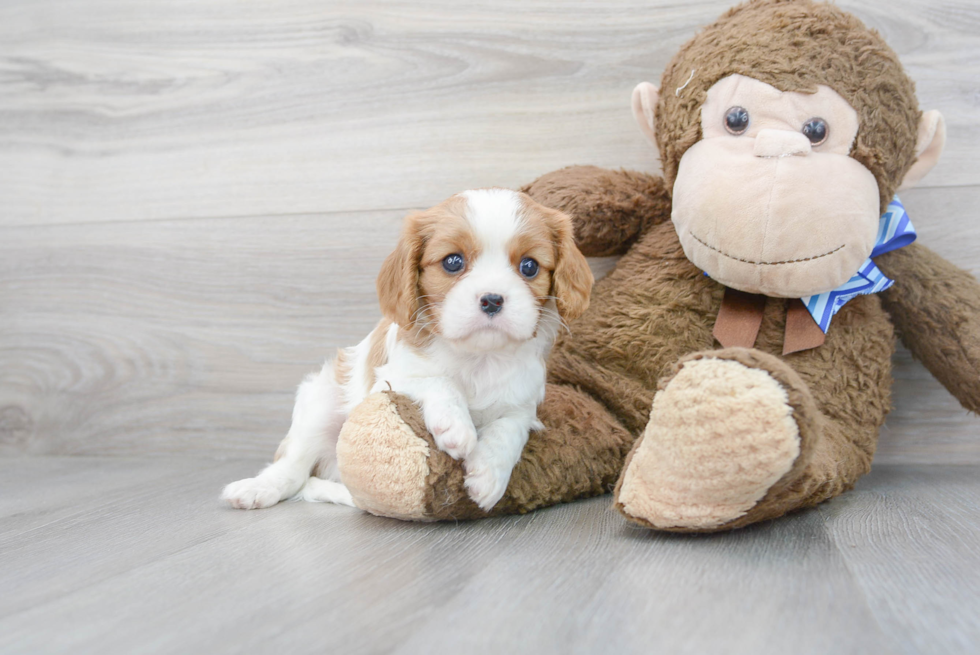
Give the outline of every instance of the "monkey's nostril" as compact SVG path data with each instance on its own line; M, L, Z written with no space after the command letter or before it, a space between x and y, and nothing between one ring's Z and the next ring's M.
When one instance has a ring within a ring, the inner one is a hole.
M504 299L503 297L497 294L485 294L480 299L481 310L491 316L492 316L501 310Z

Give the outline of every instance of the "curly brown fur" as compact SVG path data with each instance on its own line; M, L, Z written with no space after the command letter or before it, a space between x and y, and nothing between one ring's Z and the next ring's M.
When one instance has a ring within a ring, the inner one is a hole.
M876 261L885 274L896 280L895 285L882 294L882 301L906 346L959 401L968 410L980 414L980 292L973 276L953 265L924 246L914 244L881 256Z
M876 261L897 284L885 294L858 296L839 309L821 347L782 356L788 300L767 298L755 348L718 350L712 333L725 288L704 275L685 255L670 218L670 192L681 156L700 138L700 109L709 87L726 75L741 73L785 91L813 92L818 84L830 85L858 111L861 125L851 154L877 177L882 205L888 202L913 161L919 112L912 85L894 54L874 32L835 7L803 0L755 0L732 10L685 45L664 74L656 120L666 180L640 174L577 166L550 173L524 188L534 199L572 215L583 251L593 256L626 252L614 270L594 287L590 308L557 341L550 360L547 398L538 412L547 429L531 435L505 496L491 514L522 513L541 506L605 492L632 461L626 457L650 424L653 398L687 360L703 358L727 359L774 379L773 389L784 390L800 437L801 454L760 500L736 518L704 530L735 528L814 505L848 490L870 467L879 430L890 408L891 364L896 336L889 313L908 347L969 410L980 409L980 287L974 278L917 244L882 256ZM437 450L428 435L429 451L424 517L438 519L486 517L465 495L462 466ZM417 435L427 435L414 406L404 401L398 410Z
M909 167L914 163L918 122L921 116L912 80L906 75L896 54L874 30L869 30L860 20L832 5L804 0L754 0L734 8L687 43L670 62L662 77L660 99L656 109L656 128L665 178L672 188L681 156L701 138L700 111L710 87L723 78L736 73L751 77L785 92L815 92L818 84L834 88L858 113L861 125L851 154L876 176L879 186L882 212L886 208Z
M683 358L672 367L671 372L658 382L658 390L663 390L686 362L704 359L718 359L735 361L747 367L766 371L784 388L799 431L800 453L789 472L746 514L736 520L710 530L727 530L784 514L798 506L803 495L808 491L804 482L813 456L821 442L821 416L807 386L793 369L776 357L753 349L743 348L730 348L721 350L694 353ZM624 479L621 475L614 491L614 507L631 521L653 528L657 527L645 520L628 514L618 498ZM624 470L629 467L639 444L639 439L634 445L624 464ZM687 529L660 527L668 531L687 532Z
M572 388L548 385L545 402L539 407L539 417L547 429L531 433L520 461L514 470L505 495L489 513L480 509L465 493L463 465L438 449L425 427L418 407L404 396L390 394L400 417L417 435L429 444L428 473L425 492L425 515L433 520L461 520L528 512L538 508L610 492L618 477L626 454L632 445L633 437L594 399Z
M667 224L652 229L623 259L615 271L598 283L592 308L576 323L572 332L561 339L550 362L550 380L578 386L601 400L630 431L639 436L648 421L653 395L663 381L669 379L686 356L714 347L711 333L724 287L704 276L684 257L671 225ZM890 406L890 359L894 345L894 332L876 296L862 296L843 306L823 347L780 358L785 327L785 300L769 299L755 349L735 359L777 374L777 379L786 387L812 397L816 413L797 419L814 432L809 420L820 427L805 476L782 481L791 485L784 490L777 487L743 522L748 522L804 504L814 504L844 490L869 468L879 429ZM810 401L798 400L801 408Z
M430 446L425 516L438 520L465 519L516 513L609 491L623 467L629 450L646 425L654 392L671 378L684 360L702 357L725 357L768 372L786 388L804 441L803 454L793 468L749 513L718 529L730 529L813 505L846 490L869 469L878 431L890 406L890 360L895 336L877 296L861 296L842 308L824 347L780 358L785 321L785 300L769 299L756 348L702 352L712 347L711 328L724 288L704 276L683 256L670 224L653 227L622 260L619 267L599 284L594 304L560 341L551 362L547 397L538 414L548 429L532 434L503 500L487 515L466 496L461 465L436 448L412 402L398 397L399 414Z
M544 175L521 189L539 203L565 212L575 218L577 245L586 256L604 256L622 254L649 227L668 218L670 214L669 198L662 178L636 172L607 170L592 166L573 166Z
M665 223L652 227L621 260L611 273L596 284L590 310L574 324L570 332L560 336L549 363L549 380L582 387L600 400L636 435L645 427L658 381L685 354L711 348L714 342L711 331L724 288L707 278L685 257L672 225Z
M734 529L764 520L775 518L792 511L815 505L852 487L855 481L870 470L876 436L889 401L890 379L889 366L873 367L849 383L851 398L842 398L821 392L820 402L812 395L809 384L802 379L801 370L811 377L815 369L806 362L795 362L795 368L776 356L754 349L733 348L692 354L682 359L660 383L659 388L664 388L685 362L706 358L732 360L751 368L767 371L785 390L799 430L801 451L792 468L753 508L739 518L714 528L694 530L702 533ZM618 499L622 478L617 485L615 507L632 521L653 528L648 521L627 514ZM870 391L870 407L863 411L854 400ZM867 344L874 350L880 350L887 339L871 339ZM766 332L770 338L776 337L778 322L768 323ZM624 465L624 470L628 468L639 443L636 443ZM689 528L659 528L675 532L692 532ZM855 344L846 344L846 350L852 351Z

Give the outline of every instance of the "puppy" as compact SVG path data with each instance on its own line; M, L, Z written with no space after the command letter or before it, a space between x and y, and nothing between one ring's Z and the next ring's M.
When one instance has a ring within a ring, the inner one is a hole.
M370 394L390 388L420 404L426 426L440 449L464 462L466 491L483 510L490 510L503 495L531 430L542 429L535 412L545 395L546 359L560 326L580 315L588 306L593 277L584 257L575 246L570 218L537 203L525 194L498 188L462 192L432 209L407 216L397 249L384 262L376 284L384 319L358 346L339 350L335 359L304 380L298 390L290 428L272 463L256 477L233 482L224 489L222 498L237 509L265 508L291 497L355 506L349 493L339 480L335 453L338 436L349 411Z

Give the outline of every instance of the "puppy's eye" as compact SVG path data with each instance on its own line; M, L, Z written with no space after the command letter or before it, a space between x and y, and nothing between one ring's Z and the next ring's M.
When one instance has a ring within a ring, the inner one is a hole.
M824 119L818 118L812 118L803 125L802 132L810 141L812 145L818 145L824 142L827 138L829 131L829 127Z
M733 106L727 112L725 118L725 127L727 131L734 135L740 135L747 129L749 122L749 113L745 108L738 106Z
M442 260L442 264L445 271L451 273L456 273L463 269L465 262L462 255L454 253L447 256Z
M528 257L526 257L521 260L519 268L521 274L525 277L530 279L535 277L539 270L539 265L537 261Z

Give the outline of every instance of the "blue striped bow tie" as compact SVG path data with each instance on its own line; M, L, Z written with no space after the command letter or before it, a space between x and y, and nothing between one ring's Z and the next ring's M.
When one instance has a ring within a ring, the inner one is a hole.
M891 287L895 282L885 276L872 260L872 258L909 245L916 239L916 233L897 195L889 204L886 211L880 218L879 227L875 246L870 256L854 276L841 286L829 292L802 298L801 300L821 330L826 333L833 317L847 302L859 295L878 293Z

